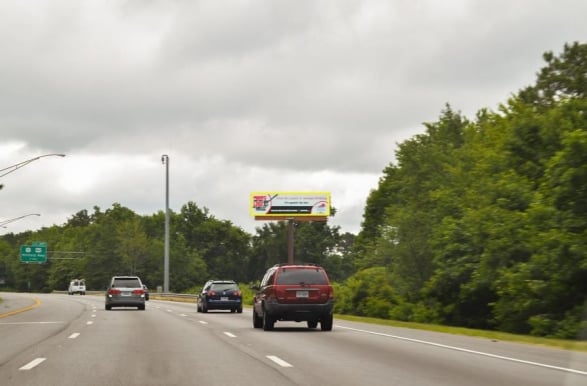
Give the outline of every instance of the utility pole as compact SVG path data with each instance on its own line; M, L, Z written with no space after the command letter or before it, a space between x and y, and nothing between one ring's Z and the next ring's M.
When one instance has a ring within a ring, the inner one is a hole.
M161 159L166 168L165 189L165 227L164 268L164 278L163 293L169 293L169 159L168 155L162 155Z

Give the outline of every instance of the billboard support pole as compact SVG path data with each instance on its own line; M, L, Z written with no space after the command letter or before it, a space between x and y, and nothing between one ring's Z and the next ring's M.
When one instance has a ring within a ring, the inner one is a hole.
M294 225L295 227L294 219L290 218L289 220L288 218L288 264L293 264L294 262Z

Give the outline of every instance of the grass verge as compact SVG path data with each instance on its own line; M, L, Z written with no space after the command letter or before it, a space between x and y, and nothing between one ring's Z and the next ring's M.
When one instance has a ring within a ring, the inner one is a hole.
M422 330L475 337L486 338L491 340L512 342L530 344L575 351L587 352L587 341L579 341L536 337L493 331L471 329L467 328L405 322L349 315L335 314L336 319L389 326Z

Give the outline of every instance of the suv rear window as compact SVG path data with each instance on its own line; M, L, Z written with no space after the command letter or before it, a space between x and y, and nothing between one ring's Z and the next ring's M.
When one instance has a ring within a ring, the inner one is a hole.
M282 285L305 284L324 285L328 285L328 281L326 276L322 270L298 268L283 268L279 273L275 284Z
M113 282L112 287L133 288L141 288L141 284L138 278L115 278Z

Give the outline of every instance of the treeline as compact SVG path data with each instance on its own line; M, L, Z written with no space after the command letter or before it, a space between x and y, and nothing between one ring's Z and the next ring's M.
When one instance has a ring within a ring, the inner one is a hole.
M5 279L1 288L23 291L39 291L66 290L71 278L85 278L88 290L103 290L112 276L123 274L139 275L150 288L163 285L164 235L165 216L163 210L151 216L142 216L116 203L104 212L96 206L93 213L83 210L70 217L66 224L42 229L38 231L4 235L0 240L0 278ZM193 202L187 202L178 213L170 212L170 255L169 289L173 292L197 292L209 278L230 279L245 283L260 280L268 267L278 263L287 262L287 223L267 223L257 228L257 233L253 236L226 220L218 220L205 208L200 208ZM296 260L312 262L325 266L334 280L341 279L350 274L352 264L345 264L344 256L354 236L350 234L340 235L338 227L332 227L323 222L303 222L296 224L295 239ZM19 260L20 245L29 245L35 241L48 243L48 264L23 264Z
M336 284L337 312L409 321L452 325L571 339L587 339L587 119L587 44L566 44L559 57L550 52L543 54L546 65L537 75L536 83L515 93L496 111L481 109L471 121L447 105L437 122L425 123L425 132L399 144L394 159L384 170L378 186L368 196L360 233L355 236L321 222L296 224L294 249L296 261L319 263L325 267ZM121 273L138 274L151 287L163 284L164 212L142 217L117 203L105 211L95 207L91 214L84 209L71 217L66 224L19 234L8 234L0 237L0 288L28 291L64 290L72 277L85 277L89 289L103 289L110 276ZM252 236L228 221L217 219L205 209L190 201L177 213L171 212L170 247L170 291L195 292L208 278L231 278L243 283L259 280L267 267L287 260L287 224L283 222L264 222ZM26 265L18 262L19 246L36 241L48 242L50 263L43 265Z
M543 54L547 65L538 73L536 84L519 91L495 112L481 110L471 122L447 106L437 122L425 124L426 132L401 143L396 154L397 161L386 168L377 189L368 196L362 229L353 247L354 259L359 272L346 282L341 311L356 312L409 321L427 322L564 338L587 337L587 44L566 44L561 55Z

